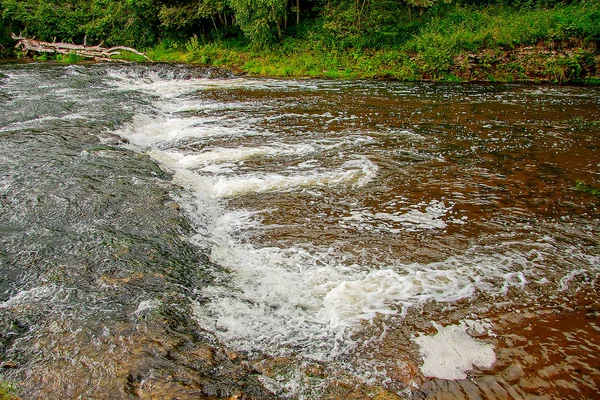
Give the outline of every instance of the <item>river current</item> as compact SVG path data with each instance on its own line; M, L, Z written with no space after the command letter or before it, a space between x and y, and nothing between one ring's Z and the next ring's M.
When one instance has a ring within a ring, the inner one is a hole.
M593 193L600 184L600 88L529 85L403 83L382 81L281 80L240 77L218 70L174 66L10 64L0 64L0 380L12 383L24 398L282 398L301 399L592 398L600 391L600 282L600 198Z

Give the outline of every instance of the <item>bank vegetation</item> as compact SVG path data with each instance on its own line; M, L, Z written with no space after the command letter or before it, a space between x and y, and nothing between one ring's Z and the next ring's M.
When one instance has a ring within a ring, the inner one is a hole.
M536 82L569 82L600 83L600 1L594 0L304 0L0 0L1 23L0 50L5 57L19 55L10 34L50 42L129 47L144 51L153 61L182 62L224 67L251 74L267 76L353 78L360 77L394 78L402 80ZM116 57L142 61L144 57L131 53ZM77 60L63 55L62 59Z

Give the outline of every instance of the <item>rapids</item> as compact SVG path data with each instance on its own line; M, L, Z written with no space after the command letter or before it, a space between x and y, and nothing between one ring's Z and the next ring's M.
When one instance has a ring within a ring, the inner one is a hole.
M600 186L600 88L527 85L402 83L385 81L277 80L238 77L219 70L173 66L9 64L0 64L0 347L0 380L14 383L24 398L167 398L415 398L586 398L598 393L600 237L599 198L586 189Z

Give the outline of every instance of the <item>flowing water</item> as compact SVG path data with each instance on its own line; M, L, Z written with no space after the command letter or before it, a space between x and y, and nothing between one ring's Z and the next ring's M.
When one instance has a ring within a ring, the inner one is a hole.
M24 398L327 398L331 399L458 398L592 398L600 391L600 306L598 299L600 268L600 200L589 189L600 186L600 89L593 87L553 87L533 85L471 85L361 81L278 80L237 77L221 71L170 66L61 66L45 64L0 64L0 315L1 380L14 383Z

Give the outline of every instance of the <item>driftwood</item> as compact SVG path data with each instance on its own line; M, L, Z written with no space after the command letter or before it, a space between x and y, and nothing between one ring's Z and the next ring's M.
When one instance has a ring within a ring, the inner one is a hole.
M112 56L121 54L121 51L127 51L141 56L150 61L153 61L144 54L130 47L119 46L108 48L102 47L102 43L95 46L79 45L67 43L50 43L18 36L13 33L12 38L18 41L15 47L20 49L25 52L31 51L35 53L64 54L74 54L88 59L101 60L111 60Z

